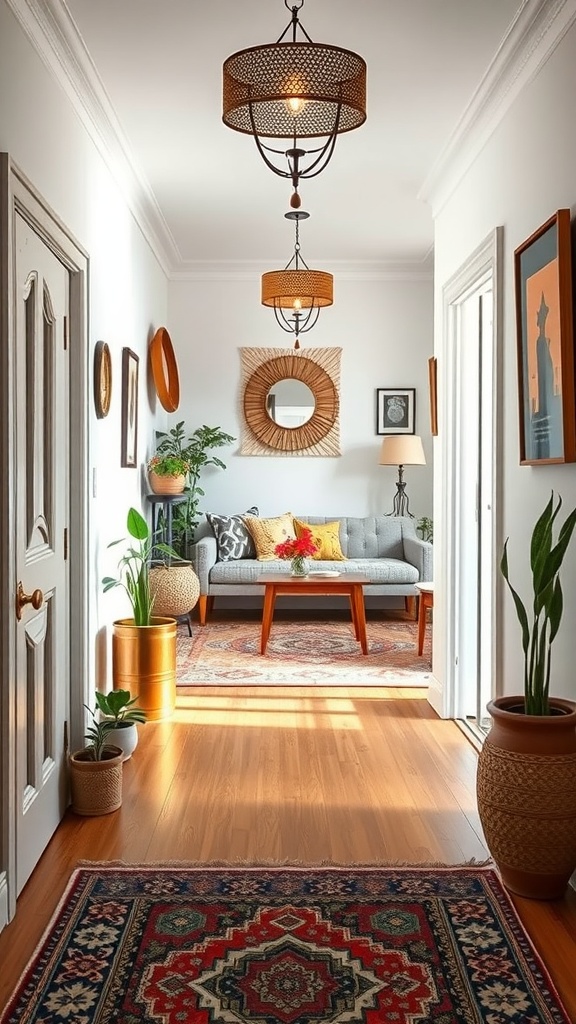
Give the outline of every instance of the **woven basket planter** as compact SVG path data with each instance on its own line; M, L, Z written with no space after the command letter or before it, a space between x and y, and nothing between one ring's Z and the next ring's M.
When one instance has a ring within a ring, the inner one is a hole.
M518 696L497 698L486 706L492 718L492 727L479 756L477 779L478 808L487 844L508 889L522 896L538 899L561 898L576 866L576 704L568 700L551 699L550 704L555 713L550 716L530 716L512 709L523 708L523 698Z
M186 615L196 606L200 592L200 583L191 563L183 561L168 565L159 565L151 567L149 576L151 591L154 595L154 614L161 616L172 616L176 617Z
M122 802L122 775L123 751L118 747L110 745L103 752L103 759L98 761L92 760L88 751L83 749L70 754L69 758L72 810L79 815L94 816L111 813L119 808Z

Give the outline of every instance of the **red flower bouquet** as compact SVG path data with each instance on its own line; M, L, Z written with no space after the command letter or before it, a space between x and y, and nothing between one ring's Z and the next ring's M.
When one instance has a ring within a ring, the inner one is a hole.
M319 549L312 536L312 532L308 529L301 530L300 536L294 539L289 539L276 545L274 550L276 555L282 559L304 558L314 555Z

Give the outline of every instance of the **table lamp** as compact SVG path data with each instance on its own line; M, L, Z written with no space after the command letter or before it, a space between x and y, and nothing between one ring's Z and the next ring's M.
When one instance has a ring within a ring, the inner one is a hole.
M394 499L392 512L387 514L393 516L407 516L415 518L409 509L409 499L405 492L406 484L403 478L403 470L405 465L425 465L426 461L420 435L388 435L383 438L379 460L379 465L398 465L398 474L397 489Z

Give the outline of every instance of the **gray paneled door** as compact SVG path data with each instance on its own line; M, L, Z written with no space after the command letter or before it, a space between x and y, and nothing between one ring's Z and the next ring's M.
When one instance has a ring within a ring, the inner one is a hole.
M15 345L16 415L15 448L17 471L15 498L15 548L17 589L16 670L16 880L19 893L63 815L67 803L66 723L69 719L70 680L69 657L69 579L67 557L67 536L69 512L68 371L67 326L69 319L69 271L51 250L48 244L18 212L14 221L15 279Z
M0 472L3 484L0 490L0 929L15 914L17 897L62 818L68 801L67 768L68 737L78 744L84 731L83 703L89 700L87 567L87 255L6 153L0 153Z

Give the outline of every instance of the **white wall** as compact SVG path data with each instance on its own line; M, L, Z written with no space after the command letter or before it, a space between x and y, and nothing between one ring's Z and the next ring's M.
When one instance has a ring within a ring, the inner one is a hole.
M308 347L341 346L341 456L330 458L238 455L238 443L221 452L227 471L208 469L201 480L207 495L200 506L206 511L239 512L256 503L263 515L276 515L288 510L303 514L358 515L375 514L391 510L398 470L377 465L381 439L376 434L376 387L416 387L416 432L422 435L428 462L426 467L406 467L405 476L412 511L418 516L432 514L432 478L428 383L428 364L433 338L431 281L400 280L356 281L335 271L334 305L322 311L315 328L301 338L303 355ZM183 419L189 433L203 423L220 427L239 439L241 435L240 347L251 346L292 348L293 339L277 325L272 311L260 306L260 277L235 281L229 276L221 281L203 280L172 282L169 287L169 327L180 367L182 390L181 408L170 419L172 424Z
M147 345L153 329L166 321L167 293L166 279L134 221L123 198L62 89L44 65L5 2L0 0L0 149L9 154L89 254L89 382L87 390L90 406L89 424L91 469L96 470L96 494L91 503L90 582L90 681L96 673L96 645L102 650L102 635L98 641L98 630L119 614L129 614L129 607L118 591L103 597L99 579L116 565L116 556L105 550L109 541L125 535L126 512L131 504L141 507L143 483L140 469L120 469L121 377L122 349L126 345L140 356L138 458L144 460L152 435L156 404L147 383ZM92 355L96 341L104 340L110 345L113 369L112 405L108 418L97 421L92 400ZM106 660L99 659L99 672L106 673ZM84 483L92 494L92 472Z
M501 539L510 536L509 553L511 579L523 597L530 603L529 539L535 521L553 490L562 495L565 512L576 506L576 464L539 467L519 466L518 404L513 262L513 251L559 208L567 207L576 213L576 135L571 129L576 88L576 28L572 27L534 80L525 88L465 177L435 220L435 301L437 321L435 344L440 366L443 350L441 327L442 287L468 256L498 224L504 227L504 286L502 376L502 446L499 455L503 480L502 504L497 513ZM573 638L576 603L576 540L566 558L562 579L565 601L565 618L553 649L553 693L576 699L576 678L574 673ZM522 692L522 656L519 627L510 596L502 592L503 615L498 621L502 644L502 677L495 682L500 693Z

